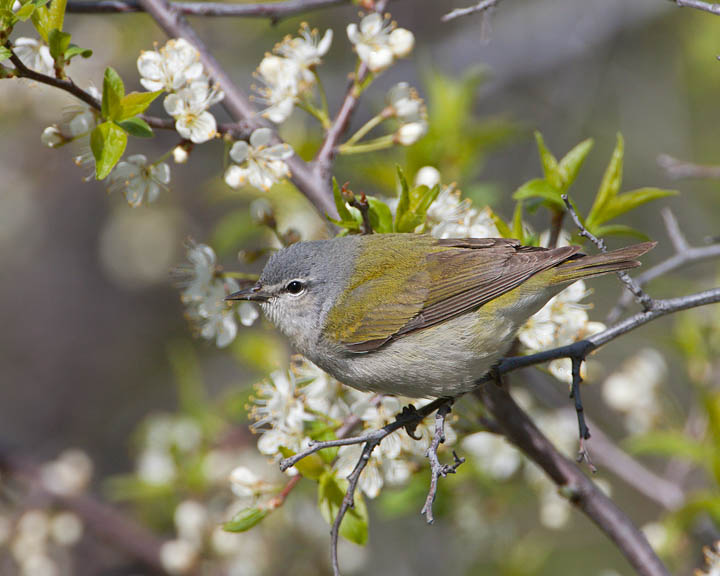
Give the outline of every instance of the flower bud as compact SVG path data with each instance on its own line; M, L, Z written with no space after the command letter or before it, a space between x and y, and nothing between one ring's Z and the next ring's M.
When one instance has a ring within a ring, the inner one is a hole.
M61 133L56 125L52 125L45 128L41 136L41 140L42 144L50 148L54 148L63 144L65 140Z
M400 58L408 56L411 52L414 46L414 36L412 32L403 28L397 28L390 33L389 38L389 45L395 57Z
M415 177L415 185L419 186L423 185L432 188L441 182L441 174L434 166L424 166L418 171Z
M183 164L187 162L189 155L187 150L183 145L178 145L172 150L173 159L176 164Z
M395 141L404 146L409 146L415 143L425 134L427 126L422 122L412 122L401 126L395 134Z

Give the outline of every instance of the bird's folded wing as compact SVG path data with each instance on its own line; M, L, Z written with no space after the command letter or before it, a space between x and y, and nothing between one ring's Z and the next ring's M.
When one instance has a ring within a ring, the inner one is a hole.
M506 239L450 239L435 241L421 265L410 275L402 294L382 301L371 307L362 306L364 295L381 294L392 289L391 283L382 276L369 279L351 290L343 307L347 312L357 302L356 309L363 311L350 321L354 328L338 338L349 352L361 353L373 351L393 340L415 331L435 325L473 310L515 288L535 274L565 261L578 251L580 247L572 246L548 250L542 248L522 246L518 241ZM381 285L387 281L387 288Z

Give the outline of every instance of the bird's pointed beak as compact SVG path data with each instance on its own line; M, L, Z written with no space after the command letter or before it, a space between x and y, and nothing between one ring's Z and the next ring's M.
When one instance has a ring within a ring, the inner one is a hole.
M257 284L251 287L243 289L229 295L224 299L227 301L246 301L267 302L271 296L268 292L264 291L260 284Z

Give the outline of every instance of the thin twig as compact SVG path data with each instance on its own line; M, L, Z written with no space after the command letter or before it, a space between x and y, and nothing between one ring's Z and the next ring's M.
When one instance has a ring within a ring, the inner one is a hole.
M370 220L370 207L366 196L363 192L358 200L358 197L353 198L349 205L359 210L362 218L362 234L373 234L373 229Z
M499 3L500 0L483 0L473 6L462 8L457 8L446 14L441 19L442 22L447 22L470 14L487 11Z
M210 52L194 30L188 23L183 15L165 0L136 0L150 14L170 38L182 37L198 50L202 62L209 74L225 94L222 104L235 121L246 123L248 128L252 130L263 125L246 95L238 88L224 69ZM297 187L310 201L321 215L327 214L337 216L329 183L318 177L302 159L296 155L289 158L286 162L291 171L291 178Z
M234 17L269 18L274 22L293 15L342 4L350 3L347 0L286 0L282 2L239 3L202 2L171 2L174 9L186 15L210 17ZM73 13L85 13L92 14L103 13L114 14L140 12L145 11L139 0L99 0L95 1L71 0L67 4L67 11Z
M657 556L641 531L637 529L626 515L588 478L583 474L577 466L562 456L506 391L493 382L487 382L478 389L477 394L509 440L546 472L553 482L559 486L561 493L588 516L614 543L641 576L669 576L669 573Z
M430 463L430 469L431 475L430 486L425 503L421 511L425 516L428 524L432 524L434 521L433 511L432 507L436 497L439 478L445 477L449 474L454 474L459 466L465 462L465 458L459 458L454 450L453 455L454 462L452 465L440 463L437 452L440 445L444 443L446 439L445 432L445 423L447 415L451 411L452 401L449 401L437 410L435 418L435 432L429 448L426 452L426 456Z
M360 92L359 87L368 76L369 68L365 63L361 61L356 73L351 79L341 106L330 127L326 132L324 140L314 160L316 175L329 183L331 165L334 158L339 141L348 128L352 115L358 103ZM381 0L375 3L375 10L381 13L387 4L387 0Z
M87 91L81 88L69 78L60 79L40 73L27 67L11 49L10 61L15 65L14 77L27 79L62 90L74 96L97 111L101 111L101 102ZM222 123L217 126L217 131L222 134L227 133L236 138L245 138L250 134L242 123ZM171 118L163 118L142 114L141 118L147 122L152 128L168 130L175 130L175 121Z
M653 299L642 290L642 289L626 271L622 270L616 272L617 276L621 280L634 296L636 300L640 303L644 310L650 310L654 305ZM603 253L607 252L607 248L603 239L597 237L590 232L582 223L570 201L567 194L562 194L562 198L571 216L579 231L580 236L588 238Z
M690 264L720 257L720 243L715 243L708 246L691 246L681 231L675 217L669 208L664 208L661 212L668 235L676 251L673 256L646 270L633 279L638 285L642 286L659 277ZM633 297L631 293L625 291L615 306L608 315L607 319L609 323L616 322L627 307L632 301Z
M720 15L720 5L699 0L670 0L675 2L679 7L687 7L711 13L716 15Z
M720 179L720 166L714 165L702 165L680 160L664 153L657 157L657 163L659 167L663 168L669 177L676 180L685 179ZM715 6L720 6L720 4L716 4Z

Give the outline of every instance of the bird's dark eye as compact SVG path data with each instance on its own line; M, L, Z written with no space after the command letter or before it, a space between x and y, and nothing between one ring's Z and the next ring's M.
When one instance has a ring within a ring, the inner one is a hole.
M293 280L287 284L286 289L288 293L296 295L300 293L305 289L305 285L301 281L297 280Z

